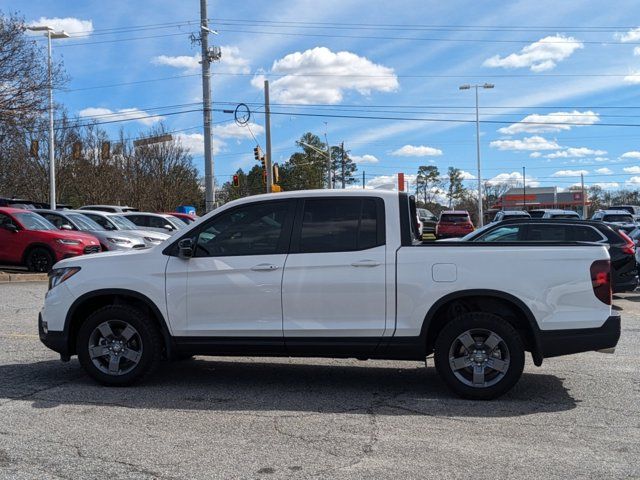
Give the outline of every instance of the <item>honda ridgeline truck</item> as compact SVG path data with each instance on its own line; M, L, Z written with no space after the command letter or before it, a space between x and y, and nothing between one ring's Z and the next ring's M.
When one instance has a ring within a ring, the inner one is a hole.
M39 319L40 340L67 360L74 354L88 374L105 385L130 385L157 369L161 361L194 355L324 357L423 361L433 353L435 366L445 383L460 396L473 399L490 399L505 393L517 382L523 370L527 350L538 367L548 357L598 350L612 352L620 336L620 317L612 313L609 257L605 245L580 243L421 243L414 198L393 192L319 190L260 195L231 202L201 218L156 248L122 252L111 252L59 261L50 275L50 286Z

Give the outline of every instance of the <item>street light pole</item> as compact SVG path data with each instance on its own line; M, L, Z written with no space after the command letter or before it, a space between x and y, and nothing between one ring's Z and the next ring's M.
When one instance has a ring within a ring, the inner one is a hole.
M478 225L479 227L483 226L483 208L482 201L483 203L482 187L481 164L480 143L479 114L479 97L478 88L491 89L495 88L493 84L485 83L481 85L477 84L473 85L465 84L459 87L460 90L468 90L475 87L475 99L476 121L477 158L478 200Z
M45 31L48 43L48 71L49 93L49 162L50 190L49 194L50 198L50 210L56 210L56 190L55 167L55 145L54 122L53 82L52 71L52 39L69 38L69 34L64 31L55 32L51 26L31 26L27 30L36 31Z

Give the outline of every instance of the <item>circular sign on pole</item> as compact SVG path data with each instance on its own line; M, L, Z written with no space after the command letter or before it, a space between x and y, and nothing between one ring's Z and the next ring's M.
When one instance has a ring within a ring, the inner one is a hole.
M243 103L239 103L234 112L234 117L235 121L238 125L242 126L246 125L249 121L251 116L251 112L248 106Z

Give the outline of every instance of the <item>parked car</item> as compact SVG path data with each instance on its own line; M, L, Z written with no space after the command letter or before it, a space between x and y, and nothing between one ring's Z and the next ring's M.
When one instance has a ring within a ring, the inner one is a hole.
M55 263L66 258L74 257L85 254L96 253L101 250L98 239L92 235L86 233L61 231L41 216L31 211L8 208L0 208L0 263L25 266L32 272L48 272Z
M640 220L640 206L634 205L613 205L608 208L608 210L622 210L626 211L632 215L635 221L636 221Z
M539 218L548 219L573 219L580 220L581 216L576 212L571 210L553 209L548 209L544 211L544 214Z
M640 228L636 228L635 230L631 231L628 235L634 243L635 245L635 254L636 262L639 266L640 268Z
M470 219L469 213L466 211L449 210L441 212L439 219L436 225L436 238L440 239L445 238L462 237L473 231L474 227Z
M100 211L79 210L75 212L85 215L97 223L108 231L123 231L136 236L144 240L146 246L154 246L159 244L170 237L169 235L153 231L141 229L121 214L117 213L104 212Z
M113 205L87 205L85 206L79 207L79 210L84 210L99 211L113 213L122 213L127 212L138 211L138 209L131 207L127 206Z
M423 208L418 208L417 212L419 220L422 226L422 232L423 238L426 236L435 235L436 225L439 218L427 209Z
M582 220L578 221L572 220L568 222L564 219L512 219L498 223L493 223L466 236L461 241L484 243L489 242L571 242L588 242L599 243L607 246L611 261L612 273L612 287L614 293L632 291L638 286L638 268L636 260L636 250L634 242L619 227L598 221Z
M126 218L136 225L138 228L172 235L186 226L185 222L171 215L142 212L128 212L121 214Z
M170 215L177 218L181 220L186 224L188 225L196 221L198 217L195 215L186 213L176 212L164 212L164 214Z
M34 211L42 216L59 229L70 231L84 231L96 237L100 242L101 249L104 251L115 250L126 250L134 248L144 248L146 245L143 239L138 236L122 230L116 232L107 230L95 221L83 214L70 211L57 211L38 209Z
M620 334L620 317L611 310L610 259L605 244L567 242L550 245L537 242L506 248L499 244L420 242L415 203L407 194L370 190L314 190L252 196L226 203L177 235L161 247L63 261L51 275L51 285L38 321L41 341L67 360L76 353L87 374L105 385L131 385L161 365L161 359L193 355L255 355L410 360L423 360L433 353L437 371L452 390L465 398L490 399L507 392L518 380L523 370L526 350L531 351L536 366L548 357L616 347Z
M593 214L591 219L595 221L601 221L614 224L616 225L626 232L629 233L637 228L637 224L634 219L633 215L625 210L599 210Z
M514 218L531 218L531 215L527 211L517 210L502 210L497 212L492 222L497 222Z

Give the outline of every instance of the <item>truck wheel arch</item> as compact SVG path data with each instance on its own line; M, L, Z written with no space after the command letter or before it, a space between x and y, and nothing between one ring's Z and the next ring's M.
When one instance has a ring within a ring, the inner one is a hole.
M68 343L69 355L73 355L75 351L75 340L82 320L90 313L104 306L112 304L128 304L136 307L148 314L157 325L164 341L167 358L170 358L172 350L172 338L165 319L157 305L147 296L135 291L124 289L115 289L111 288L92 291L84 294L76 299L68 310L65 320L64 330Z
M485 311L498 314L507 312L512 314L510 319L507 313L505 320L512 324L516 329L523 332L523 340L531 352L535 366L541 366L543 358L540 343L539 327L532 312L527 305L515 296L502 291L483 289L471 289L454 292L442 297L433 304L426 315L421 330L421 337L426 343L427 353L431 353L438 333L442 327L455 314L450 311L457 308L466 308L470 311ZM480 308L472 308L479 304ZM501 309L496 313L495 308Z

